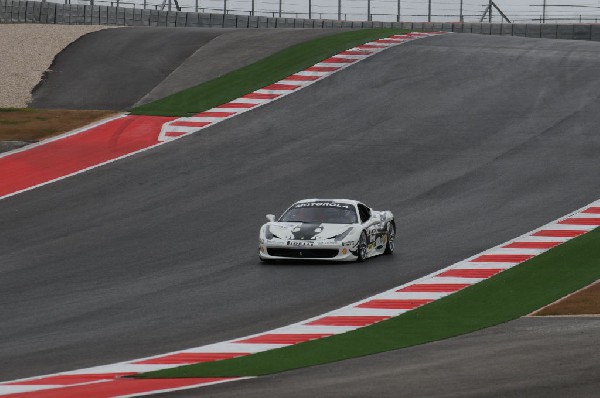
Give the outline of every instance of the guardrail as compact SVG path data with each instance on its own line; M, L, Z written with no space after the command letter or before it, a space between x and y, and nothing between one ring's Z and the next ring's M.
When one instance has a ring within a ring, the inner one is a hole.
M429 31L439 30L460 33L472 33L488 35L501 35L540 38L600 41L600 24L515 24L485 23L425 23L421 24L413 24L412 28L406 27L407 29Z
M346 21L315 19L281 18L227 14L216 14L131 8L66 4L60 4L48 2L8 0L0 0L0 23L32 23L55 24L104 25L138 26L191 27L254 28L400 28L415 31L444 31L460 33L467 33L545 38L600 41L600 24L523 24L455 23L388 22L366 21Z
M6 0L0 0L0 23L31 23L56 24L101 25L143 26L182 27L212 27L235 28L387 28L393 27L391 22L373 22L286 18L273 18L269 17L226 14L216 14L117 7L68 4L61 4L46 2Z

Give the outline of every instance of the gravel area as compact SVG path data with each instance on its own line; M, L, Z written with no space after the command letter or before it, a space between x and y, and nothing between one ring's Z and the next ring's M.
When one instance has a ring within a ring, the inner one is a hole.
M31 144L33 142L23 141L0 141L0 153L9 151L20 148L27 145Z
M0 25L0 77L0 108L12 107L17 108L26 107L31 98L31 91L40 81L44 72L49 68L56 55L69 44L85 34L107 28L106 26L85 26L22 24Z

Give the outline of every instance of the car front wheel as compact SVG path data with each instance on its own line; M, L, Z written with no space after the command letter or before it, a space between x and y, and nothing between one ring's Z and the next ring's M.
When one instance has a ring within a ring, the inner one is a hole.
M357 262L364 262L367 256L367 240L366 233L363 231L361 234L358 245L357 252Z
M391 221L388 225L387 232L387 238L386 247L384 253L387 254L391 254L394 252L395 238L396 233L395 226Z

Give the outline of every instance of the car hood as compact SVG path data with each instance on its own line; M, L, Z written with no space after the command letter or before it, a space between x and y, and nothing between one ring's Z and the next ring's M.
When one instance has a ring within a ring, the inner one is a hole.
M352 224L305 223L295 222L273 222L267 224L272 234L282 239L295 240L305 240L314 241L330 239L346 231Z

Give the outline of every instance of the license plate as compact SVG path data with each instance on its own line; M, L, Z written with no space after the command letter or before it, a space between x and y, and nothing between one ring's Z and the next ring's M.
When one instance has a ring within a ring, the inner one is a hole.
M289 246L306 247L310 247L314 246L314 242L293 241L288 241L287 244Z

